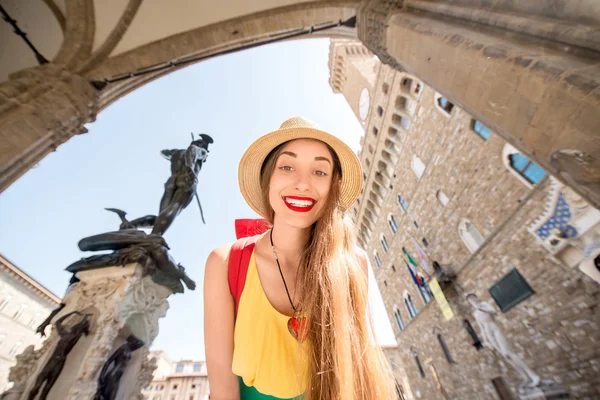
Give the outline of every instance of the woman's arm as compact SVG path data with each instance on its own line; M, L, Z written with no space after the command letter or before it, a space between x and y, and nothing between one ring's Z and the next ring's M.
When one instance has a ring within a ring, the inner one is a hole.
M228 278L228 256L232 245L224 245L214 250L209 256L206 263L204 282L204 329L205 349L211 400L240 400L238 377L232 373L232 366L234 343L234 302L229 289Z

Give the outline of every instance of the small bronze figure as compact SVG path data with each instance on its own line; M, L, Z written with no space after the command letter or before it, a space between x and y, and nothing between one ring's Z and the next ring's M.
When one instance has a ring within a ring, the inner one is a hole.
M197 178L199 172L208 155L208 145L214 142L210 135L200 134L200 139L194 140L186 150L162 150L161 154L171 162L171 175L165 184L165 190L160 203L160 210L153 227L152 234L163 235L170 226L175 218L182 210L188 206L196 194Z
M68 355L75 346L82 334L88 336L90 324L88 318L93 314L85 314L75 311L60 318L55 325L60 338L56 346L52 355L38 375L34 385L29 393L28 400L33 400L44 385L38 400L45 400L52 387L58 378L65 364ZM71 327L70 329L63 327L62 322L73 314L83 315L83 317L81 321Z
M124 343L111 355L102 368L98 381L98 388L93 400L115 400L121 379L133 352L143 346L144 342L131 334Z

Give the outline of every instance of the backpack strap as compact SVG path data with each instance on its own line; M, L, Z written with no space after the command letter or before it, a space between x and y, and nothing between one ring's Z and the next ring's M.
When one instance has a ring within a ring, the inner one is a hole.
M242 292L245 284L249 263L258 235L256 236L242 238L233 243L229 254L228 271L228 278L230 291L233 297L235 306L235 315L236 317Z

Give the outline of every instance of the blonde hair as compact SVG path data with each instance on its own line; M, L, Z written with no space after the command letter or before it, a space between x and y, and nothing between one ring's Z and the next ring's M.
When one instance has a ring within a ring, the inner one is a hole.
M348 216L344 215L339 205L341 170L339 161L334 151L329 148L334 161L334 167L328 201L321 216L312 226L307 244L301 257L297 277L297 292L302 294L299 303L302 313L308 318L308 386L305 391L305 400L356 400L371 399L386 400L392 398L394 380L383 352L374 341L371 322L367 316L368 300L368 280L360 263L355 245L354 225ZM273 225L274 212L269 202L269 182L284 143L273 150L267 157L261 170L261 186L264 204L268 205L266 220Z

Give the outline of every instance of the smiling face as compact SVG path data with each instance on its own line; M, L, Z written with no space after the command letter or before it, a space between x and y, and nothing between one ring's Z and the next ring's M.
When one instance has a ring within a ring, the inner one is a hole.
M308 228L321 216L329 197L334 167L334 160L328 146L321 141L309 139L297 139L287 143L279 150L269 182L268 200L277 218L281 219L291 226L299 228Z

